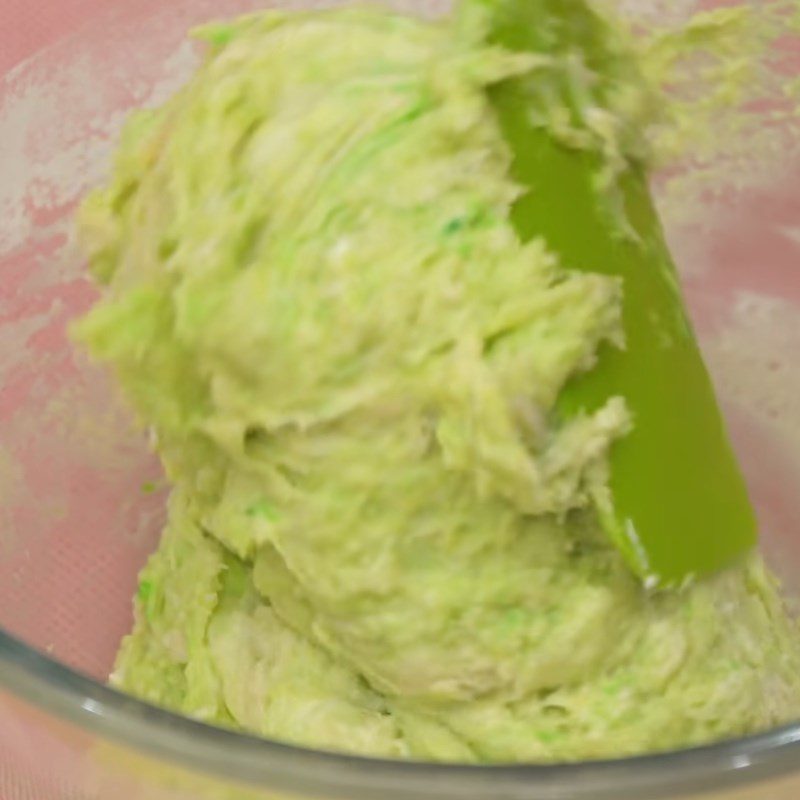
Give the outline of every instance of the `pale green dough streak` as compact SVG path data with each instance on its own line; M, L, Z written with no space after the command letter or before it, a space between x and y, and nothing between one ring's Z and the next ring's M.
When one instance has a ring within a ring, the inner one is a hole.
M552 409L569 376L590 368L603 341L620 346L620 285L613 279L560 266L542 241L520 246L507 215L517 191L507 177L509 154L490 110L485 87L505 76L536 68L536 60L477 45L466 32L371 10L294 15L270 13L202 31L213 51L191 84L161 110L138 114L127 127L110 185L89 198L81 213L82 238L106 295L77 329L94 356L111 364L144 422L153 427L174 490L164 540L142 575L135 631L123 644L113 681L134 694L203 719L302 744L390 756L476 761L569 759L650 751L755 730L800 714L800 640L770 579L756 562L680 593L647 596L595 522L595 508L606 501L607 451L632 425L623 399L615 397L595 415L560 424Z

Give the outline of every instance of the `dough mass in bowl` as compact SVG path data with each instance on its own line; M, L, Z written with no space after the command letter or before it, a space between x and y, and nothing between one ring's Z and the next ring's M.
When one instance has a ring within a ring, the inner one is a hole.
M200 719L299 744L383 756L475 762L570 760L647 752L756 731L800 715L800 636L759 558L679 591L647 592L599 527L596 510L607 490L609 449L636 424L621 396L594 412L561 421L555 407L569 378L593 367L600 346L622 347L620 282L612 277L570 270L541 238L521 245L508 218L518 190L509 177L510 154L493 114L486 89L503 78L537 68L536 58L489 47L466 22L429 23L376 10L341 10L302 14L266 13L200 30L210 53L191 83L161 109L137 113L127 125L109 184L89 197L80 214L81 238L105 295L75 331L96 358L111 365L140 417L151 428L173 489L162 543L142 573L133 633L123 642L112 682L139 697Z

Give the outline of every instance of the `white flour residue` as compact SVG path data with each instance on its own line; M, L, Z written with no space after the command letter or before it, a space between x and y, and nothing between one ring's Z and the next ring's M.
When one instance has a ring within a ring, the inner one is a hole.
M105 52L94 53L89 49L70 58L71 41L48 50L17 68L5 80L0 90L0 139L3 143L3 179L0 188L0 257L25 244L41 226L40 219L62 214L71 216L74 205L87 190L101 180L106 171L110 154L130 106L157 104L170 95L191 71L196 61L191 45L184 41L163 63L164 75L150 84L140 78L135 64L122 61L122 68L108 70Z
M739 294L723 329L704 346L721 395L732 400L762 422L774 428L800 452L800 327L800 310L797 305L778 297L745 292Z
M699 0L600 0L602 4L613 9L635 23L644 24L656 22L671 25L686 21L698 10Z

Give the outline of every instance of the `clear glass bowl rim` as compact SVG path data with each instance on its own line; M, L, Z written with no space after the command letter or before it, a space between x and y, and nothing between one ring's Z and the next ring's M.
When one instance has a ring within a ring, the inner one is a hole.
M722 789L800 772L800 722L753 736L681 751L614 760L551 765L470 766L382 760L311 750L216 728L143 703L62 665L0 629L0 689L89 733L155 757L166 762L225 781L247 784L260 789L342 800L483 800L489 797L506 800L618 800L629 798L674 798L705 791Z

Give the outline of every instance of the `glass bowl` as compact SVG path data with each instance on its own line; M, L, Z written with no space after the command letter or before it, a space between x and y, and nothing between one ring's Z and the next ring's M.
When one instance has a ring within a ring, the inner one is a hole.
M163 519L164 494L158 466L105 376L68 344L67 322L87 308L95 296L71 237L71 217L80 196L103 175L126 109L159 103L185 79L197 57L183 34L195 22L270 5L262 0L5 0L0 34L0 454L0 800L133 800L308 798L354 800L610 800L706 796L726 800L788 800L800 796L800 724L704 748L624 760L559 766L475 767L386 762L315 752L215 729L145 705L104 686L120 636L129 628L136 574L156 542ZM668 232L684 276L687 295L760 516L765 550L792 593L800 584L800 494L800 192L800 162L780 155L719 184L716 192L688 192L663 204ZM447 2L407 0L394 5L429 14L443 13ZM668 3L671 13L685 13L693 2ZM304 8L315 3L287 1L279 5Z

